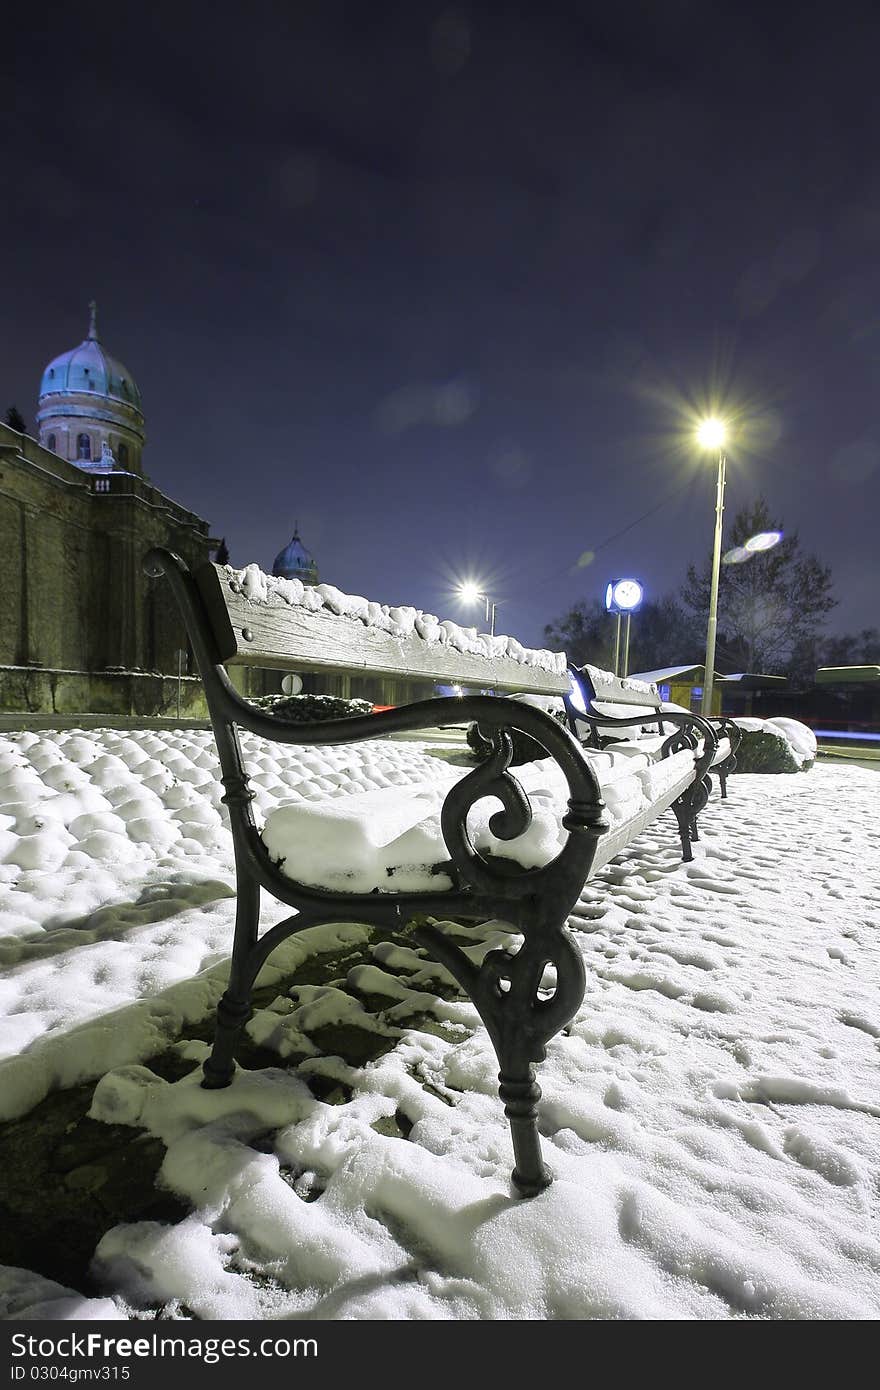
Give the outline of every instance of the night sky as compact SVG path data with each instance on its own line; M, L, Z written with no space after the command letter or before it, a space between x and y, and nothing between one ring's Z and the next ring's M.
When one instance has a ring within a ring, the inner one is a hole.
M711 402L735 419L725 515L764 492L773 513L832 568L839 600L829 632L879 625L876 534L880 504L880 120L880 19L875 6L656 0L461 5L291 0L284 4L24 6L5 36L2 251L4 330L0 338L0 407L15 403L32 423L43 364L86 336L90 298L96 298L102 342L130 368L142 392L149 436L144 465L154 483L226 536L234 564L271 564L296 522L326 581L366 597L476 622L454 599L455 578L475 577L499 600L498 629L541 645L543 625L620 575L636 574L654 595L678 586L687 562L705 557L713 540L714 466L691 448L687 410Z

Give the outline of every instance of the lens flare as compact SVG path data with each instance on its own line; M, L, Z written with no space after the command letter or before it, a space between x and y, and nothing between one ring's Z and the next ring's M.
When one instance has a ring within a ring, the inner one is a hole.
M759 533L745 541L744 548L750 553L756 553L771 549L783 539L783 531L769 531L763 533Z
M744 546L738 546L727 551L722 558L723 565L730 565L742 563L750 558L750 553Z

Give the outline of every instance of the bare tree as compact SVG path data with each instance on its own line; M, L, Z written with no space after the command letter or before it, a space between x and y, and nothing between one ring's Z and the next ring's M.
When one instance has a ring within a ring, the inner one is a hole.
M832 593L831 571L814 556L802 554L797 533L790 533L769 550L749 552L741 562L722 564L718 600L717 663L729 671L745 671L769 674L795 674L803 662L804 654L821 640L826 616L837 602ZM781 521L771 516L765 500L760 498L738 511L727 536L728 554L743 550L747 540L758 534L783 531ZM690 564L681 594L682 602L697 629L705 632L709 607L711 564L709 556L701 568Z

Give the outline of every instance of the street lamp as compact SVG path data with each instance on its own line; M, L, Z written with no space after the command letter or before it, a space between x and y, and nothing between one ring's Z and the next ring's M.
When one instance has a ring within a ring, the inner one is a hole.
M717 453L717 478L716 513L704 677L701 711L702 715L711 715L713 690L717 624L717 609L721 554L722 523L726 467L724 448L727 437L727 430L724 422L716 418L707 418L700 423L697 432L697 442L702 449Z
M485 601L485 620L489 627L490 636L495 636L495 616L498 603L494 601L486 594L480 590L476 584L469 582L461 585L459 592L460 599L466 603L472 603L478 600Z

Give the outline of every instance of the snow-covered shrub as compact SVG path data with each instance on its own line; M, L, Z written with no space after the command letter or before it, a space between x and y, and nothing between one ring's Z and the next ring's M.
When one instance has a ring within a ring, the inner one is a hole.
M362 699L347 698L316 694L300 694L289 696L267 696L254 699L251 703L288 722L305 722L338 719L370 714L373 708L372 702Z
M736 772L741 773L767 773L798 772L802 768L784 732L765 721L760 729L743 729L743 737L736 754Z
M815 735L811 729L799 721L783 716L765 719L749 716L737 716L734 721L743 733L743 738L736 756L738 772L783 772L806 771L812 766L816 758L817 746Z
M815 734L808 726L799 721L786 717L772 717L766 721L767 724L782 730L786 737L795 757L799 761L802 771L811 767L817 756L817 742Z

